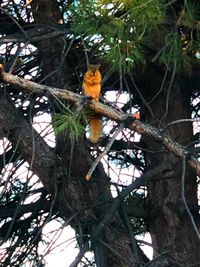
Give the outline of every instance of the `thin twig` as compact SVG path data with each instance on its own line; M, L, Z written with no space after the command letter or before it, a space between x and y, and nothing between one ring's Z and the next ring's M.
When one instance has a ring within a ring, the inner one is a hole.
M171 92L171 91L175 77L176 71L176 61L174 61L174 66L172 75L170 81L167 93L166 99L166 103L165 112L161 120L160 121L159 125L160 127L162 123L166 117L168 113L169 107L169 99Z
M86 180L88 181L90 180L93 173L95 169L104 156L107 154L117 137L119 133L123 130L123 126L121 124L116 130L114 134L111 138L109 142L102 153L96 158L88 172L86 176Z
M182 200L183 202L189 217L194 230L197 236L200 242L200 235L198 229L194 220L194 218L190 210L185 197L185 183L186 167L186 157L187 156L183 155L182 160L182 169L181 186L181 194Z
M55 29L54 31L46 33L46 32L38 34L38 33L40 29L36 30L34 30L30 29L32 30L27 30L25 31L26 35L26 37L22 36L22 34L18 34L5 36L0 38L0 44L11 43L11 42L16 43L22 42L33 43L39 41L40 41L57 37L62 35L69 34L70 34L70 31L68 30L61 30Z
M167 76L168 69L166 68L164 76L162 82L160 89L158 91L152 98L148 103L150 105L162 91L166 80Z
M28 37L26 31L24 31L24 30L15 18L8 13L10 12L8 12L4 9L1 7L0 6L0 10L8 16L18 27L24 35L28 41Z
M88 55L87 50L87 48L83 37L81 35L81 39L83 46L83 48L85 56L86 61L86 65L89 65L90 64Z
M25 49L28 43L23 44L20 48L20 46L18 46L17 51L15 53L15 57L13 62L9 70L9 73L12 73L14 69L17 64L17 62L21 53L23 49Z
M162 132L166 130L166 129L172 125L185 122L199 122L200 120L200 118L196 119L181 119L173 121L169 123L163 128L162 127Z
M129 235L129 237L131 245L132 251L135 257L135 262L139 264L140 262L140 257L138 249L138 245L136 240L133 234L132 228L130 223L130 219L128 217L123 205L123 203L121 203L121 205L123 216L125 223L125 227L126 225Z
M79 263L80 263L82 258L83 258L85 254L89 249L89 247L88 243L85 243L83 247L81 248L80 249L80 250L74 261L68 266L71 267L77 267Z
M135 89L140 97L144 105L149 111L153 119L155 116L150 106L143 96L140 90L136 84L132 76L130 74L129 76L133 84Z

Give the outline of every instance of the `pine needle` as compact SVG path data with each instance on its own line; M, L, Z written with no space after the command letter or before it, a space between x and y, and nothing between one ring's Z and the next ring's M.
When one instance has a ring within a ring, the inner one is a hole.
M53 114L52 120L54 129L55 135L64 134L64 136L73 140L75 139L76 141L84 134L85 130L85 128L81 122L84 122L86 119L84 112L74 112L70 111L69 107L67 107L66 110L59 114Z

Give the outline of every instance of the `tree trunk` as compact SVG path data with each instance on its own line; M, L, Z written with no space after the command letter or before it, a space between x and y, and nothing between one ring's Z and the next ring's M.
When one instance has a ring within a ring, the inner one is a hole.
M200 261L200 255L197 249L200 241L196 232L192 224L190 216L187 211L184 202L184 196L194 218L198 217L198 213L196 175L190 168L173 155L165 151L163 147L158 143L148 138L144 138L148 149L155 151L154 154L146 153L147 168L153 168L162 163L172 163L173 167L171 171L163 174L154 178L148 185L149 194L148 199L153 215L149 224L149 228L152 238L154 252L154 256L164 253L170 266L188 266ZM173 120L186 119L191 119L190 99L191 101L190 91L185 88L181 88L179 84L174 82L174 84L170 90L170 86L158 95L151 104L151 108L155 116L154 121L147 110L144 111L146 121L150 122L157 127L163 127ZM169 135L178 142L183 145L189 145L193 135L192 124L188 122L172 125L165 129L165 133ZM183 180L185 180L185 195L183 196ZM145 98L150 99L150 95L146 94Z

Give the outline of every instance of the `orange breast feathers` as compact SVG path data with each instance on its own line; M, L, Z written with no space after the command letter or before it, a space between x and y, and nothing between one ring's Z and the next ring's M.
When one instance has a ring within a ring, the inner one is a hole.
M99 101L100 92L101 90L101 82L102 78L101 74L99 70L100 65L88 65L88 68L86 73L84 74L82 87L84 95L91 96L95 101Z

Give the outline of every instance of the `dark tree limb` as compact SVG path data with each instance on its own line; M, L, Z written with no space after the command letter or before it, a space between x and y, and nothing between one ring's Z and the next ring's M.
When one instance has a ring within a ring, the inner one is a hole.
M46 200L46 199L41 197L40 199L33 203L28 204L20 205L18 213L19 216L21 216L26 213L38 210L41 210L41 206L45 213L46 212L50 209L51 205L51 202ZM17 207L17 205L13 205L11 206L1 206L0 209L0 218L3 219L10 217L12 217Z
M110 208L110 209L107 210L106 214L103 219L97 226L93 231L91 235L91 239L94 241L98 239L101 233L109 224L115 216L120 205L121 201L127 197L133 190L135 190L141 186L146 184L147 181L156 175L170 169L172 167L169 165L162 164L162 165L155 168L147 172L124 189L120 192L119 196L113 199L113 202ZM88 244L89 243L85 243L82 248L80 252L75 260L70 266L77 266L77 265L81 260L84 255L88 250L89 249Z
M32 170L41 180L44 186L49 193L55 193L55 181L57 181L59 176L62 172L61 168L55 167L59 165L59 160L55 154L53 149L49 147L40 135L35 131L33 127L29 125L27 121L19 114L14 106L2 95L0 98L0 120L1 130L5 135L11 142L13 146L17 146L17 150L29 164Z
M26 32L26 36L23 35L19 33L11 34L0 38L0 44L3 44L12 42L17 43L21 42L32 43L48 39L53 38L70 33L70 31L67 27L64 30L59 27L52 29L45 27L35 27L35 28L24 31Z

